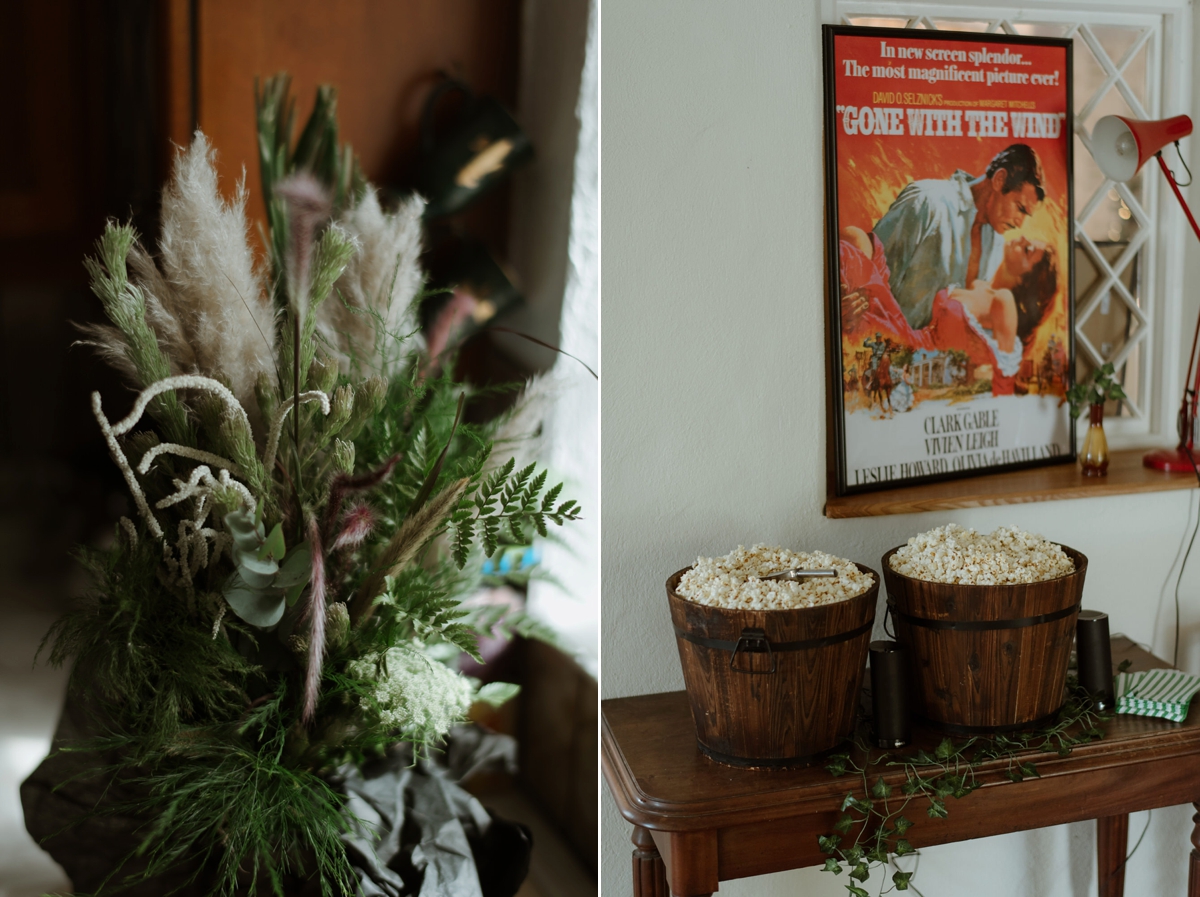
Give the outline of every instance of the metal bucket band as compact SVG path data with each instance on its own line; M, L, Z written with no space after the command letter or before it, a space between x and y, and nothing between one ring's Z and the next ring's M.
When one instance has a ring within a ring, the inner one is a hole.
M847 641L869 631L873 625L873 618L855 629L820 638L789 642L773 642L766 639L764 635L759 635L761 630L743 630L742 636L736 641L713 639L699 636L675 626L675 632L677 636L703 647L729 651L737 649L759 653L765 653L768 649L773 652L788 652L812 649ZM742 643L748 639L760 640L766 643L766 647L760 648L747 647Z
M1079 603L1051 613L1016 619L969 621L944 621L913 616L899 609L890 599L887 606L892 614L907 623L936 630L973 631L987 631L1024 628L1065 618L1077 612L1080 607Z

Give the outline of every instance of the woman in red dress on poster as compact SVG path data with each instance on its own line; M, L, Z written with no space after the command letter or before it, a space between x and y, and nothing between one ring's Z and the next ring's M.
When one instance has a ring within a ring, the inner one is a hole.
M987 365L992 368L992 395L1012 395L1025 348L1050 305L1057 290L1057 267L1054 249L1047 244L1021 237L1005 244L1003 261L990 283L978 279L970 288L950 284L935 296L930 324L918 330L911 328L888 286L890 274L882 245L878 238L854 226L843 229L839 246L843 334L854 342L881 332L901 345L917 349L966 352L972 369Z

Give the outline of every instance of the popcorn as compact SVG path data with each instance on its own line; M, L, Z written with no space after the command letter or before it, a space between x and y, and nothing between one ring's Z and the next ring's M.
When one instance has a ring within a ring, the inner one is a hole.
M982 535L972 529L950 524L913 537L891 556L889 563L893 570L911 578L935 582L983 585L994 585L1039 582L1074 573L1074 561L1056 544L1012 526L999 528L989 535Z
M864 593L873 585L875 577L858 569L853 562L822 552L799 553L778 547L755 545L750 550L742 546L721 558L698 558L695 565L684 573L676 590L679 596L703 605L746 610L770 610L809 607L841 601ZM760 577L792 569L831 569L838 570L836 578L816 578L799 581L763 581Z

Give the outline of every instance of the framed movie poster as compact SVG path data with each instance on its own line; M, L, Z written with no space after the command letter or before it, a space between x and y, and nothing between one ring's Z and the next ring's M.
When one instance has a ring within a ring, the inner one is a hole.
M825 113L829 259L830 385L839 494L1074 460L1074 422L1063 400L1073 366L1072 56L1070 40L973 33L825 26Z

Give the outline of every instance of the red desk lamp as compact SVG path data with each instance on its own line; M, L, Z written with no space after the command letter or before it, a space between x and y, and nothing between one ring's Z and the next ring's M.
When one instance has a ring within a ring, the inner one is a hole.
M1141 121L1118 116L1106 116L1097 122L1092 135L1092 154L1105 176L1113 181L1126 182L1154 155L1198 239L1200 239L1200 229L1180 191L1179 186L1161 155L1162 148L1173 142L1178 146L1178 141L1192 133L1194 125L1188 116L1181 115L1162 120ZM1197 408L1197 397L1200 386L1200 365L1196 364L1197 341L1200 336L1200 316L1192 344L1183 398L1177 423L1180 441L1177 448L1152 451L1143 456L1144 467L1170 472L1191 472L1195 469L1191 457Z

